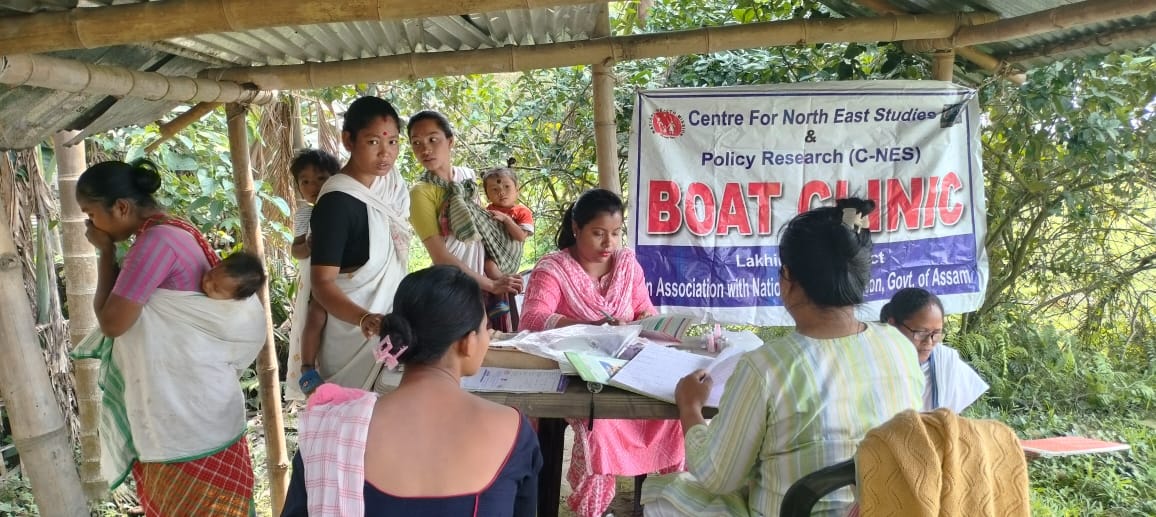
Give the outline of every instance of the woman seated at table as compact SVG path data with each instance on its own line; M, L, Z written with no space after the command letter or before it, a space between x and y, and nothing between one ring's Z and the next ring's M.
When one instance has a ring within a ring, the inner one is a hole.
M923 397L922 409L927 412L944 406L959 414L976 401L990 386L962 359L958 351L951 347L941 343L944 333L944 312L942 303L937 296L921 288L906 288L897 292L882 309L880 315L881 321L894 326L914 344L926 382Z
M708 427L701 412L714 381L702 369L683 378L676 387L676 399L685 433L687 473L648 480L642 495L647 516L779 516L782 499L790 486L806 474L851 458L864 434L904 410L919 407L924 382L914 350L894 327L858 321L854 312L870 279L871 242L866 216L876 208L873 200L840 199L835 207L816 208L792 218L782 233L779 247L781 303L796 322L793 334L773 340L742 356L727 383L717 414ZM841 515L852 502L851 492L845 488L818 502L814 515Z
M557 238L558 251L546 255L538 262L528 282L520 325L520 330L541 330L577 324L596 325L635 321L655 313L644 283L643 272L632 251L621 246L624 208L622 200L614 193L602 188L585 191L565 212ZM567 501L571 509L583 517L598 517L605 512L615 493L615 475L632 476L658 472L675 472L682 469L683 459L681 432L678 421L672 420L568 420L576 435L567 479L574 490Z
M397 390L381 395L327 383L317 389L300 418L300 439L283 516L357 515L464 515L502 517L531 517L537 512L537 481L542 462L538 441L526 417L513 409L483 399L460 389L461 378L478 372L489 343L481 291L476 281L454 266L435 266L406 275L399 285L391 313L383 317L380 324L381 341L374 355L388 367L406 366Z

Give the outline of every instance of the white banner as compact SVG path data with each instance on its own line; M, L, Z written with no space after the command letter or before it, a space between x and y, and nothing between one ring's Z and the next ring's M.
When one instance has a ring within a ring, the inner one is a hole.
M662 311L698 314L718 322L785 325L793 323L781 304L778 285L778 238L781 227L801 210L834 203L836 198L856 196L874 199L879 206L870 218L874 246L873 275L859 316L875 321L883 304L901 287L922 287L941 296L948 313L972 311L982 303L988 275L987 258L983 245L986 223L978 121L979 109L974 90L939 81L861 81L725 88L652 90L638 93L630 145L630 238L644 270L651 299Z

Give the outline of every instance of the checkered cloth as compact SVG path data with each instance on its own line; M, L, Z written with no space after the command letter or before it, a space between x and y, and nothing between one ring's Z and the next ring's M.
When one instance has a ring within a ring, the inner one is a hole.
M360 517L364 515L364 458L368 428L377 394L327 383L320 386L309 399L307 407L299 416L299 449L305 469L305 481L309 516L314 517Z
M255 515L255 507L253 499L254 477L247 440L243 437L224 449L209 456L195 460L176 463L135 463L132 470L137 487L138 496L147 517L207 516L222 517L246 517Z
M494 261L502 272L515 275L520 267L522 256L522 243L511 238L502 225L477 203L477 184L472 180L452 182L443 179L427 170L420 180L441 188L446 192L445 215L454 237L460 241L466 242L480 238L485 248L487 258Z

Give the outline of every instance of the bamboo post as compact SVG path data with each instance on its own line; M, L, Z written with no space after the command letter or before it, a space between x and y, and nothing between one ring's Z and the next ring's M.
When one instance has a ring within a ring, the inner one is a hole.
M303 124L301 119L300 100L296 95L288 94L288 99L290 110L290 120L291 150L294 151L304 148L305 144Z
M87 516L89 512L75 464L72 444L51 385L35 328L35 322L25 289L20 256L17 250L6 210L0 210L0 308L0 362L4 370L0 380L0 394L9 413L13 442L22 459L23 471L29 478L34 498L41 516Z
M164 142L170 139L178 133L193 123L199 120L223 104L216 102L202 102L195 105L188 110L167 123L159 124L158 128L160 136L145 148L145 154L151 154Z
M954 73L954 62L955 52L951 49L937 51L933 53L932 72L933 79L948 82L952 81Z
M89 333L99 327L93 306L97 280L97 258L94 247L85 238L87 218L80 208L75 196L77 180L86 167L86 155L83 141L70 146L66 144L77 137L80 131L65 131L54 134L53 145L58 170L57 174L66 292L69 310L68 328L72 346L80 343ZM75 389L80 423L80 476L85 494L90 501L102 499L108 492L107 480L101 476L99 429L102 395L97 382L100 365L100 360L84 359L74 362Z
M268 283L258 293L265 310L267 333L266 342L257 359L257 369L261 398L267 465L273 511L273 515L280 515L284 502L289 480L289 462L285 445L280 386L272 320L269 302ZM253 176L250 166L246 119L248 111L247 107L239 104L227 104L226 111L230 154L234 171L235 194L238 202L245 248L265 260L264 243L260 227Z
M606 3L610 0L471 0L467 2L415 2L411 0L296 0L276 3L274 8L265 0L167 0L163 2L146 2L81 8L0 18L0 46L7 53L37 53L82 48L92 48L163 40L209 33L236 32L275 27L303 26L327 23L398 20L510 10ZM160 20L179 20L173 23L164 23Z
M592 65L593 81L594 124L597 164L600 187L616 193L621 193L618 165L618 145L616 131L616 112L614 90L613 61L609 59ZM609 11L607 6L601 5L598 11L593 37L610 37Z
M321 63L202 70L201 77L244 84L253 83L265 90L297 90L330 87L350 84L458 75L512 72L638 59L706 53L753 47L807 45L820 43L897 41L951 37L961 26L993 20L995 16L987 13L960 13L951 15L889 16L873 18L784 20L659 33L599 38L582 41L464 51L409 54Z
M66 92L142 98L155 101L208 102L244 102L254 104L263 104L273 101L276 96L274 92L256 90L242 84L178 76L169 76L159 73L89 63L43 55L15 54L11 55L0 55L0 84L40 87Z

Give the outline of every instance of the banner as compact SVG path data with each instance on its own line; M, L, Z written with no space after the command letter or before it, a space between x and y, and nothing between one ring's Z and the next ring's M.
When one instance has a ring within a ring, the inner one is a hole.
M787 220L811 207L832 206L837 198L856 196L874 199L879 207L870 217L873 273L859 317L875 321L883 304L902 287L922 287L941 296L948 314L975 310L982 302L989 272L983 243L986 225L979 131L979 109L974 90L939 81L862 81L726 88L653 90L638 93L630 145L630 236L645 274L651 300L664 312L694 313L718 322L776 325L793 324L779 297L778 237Z

